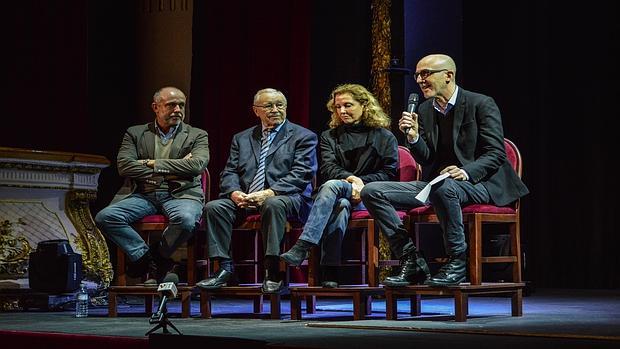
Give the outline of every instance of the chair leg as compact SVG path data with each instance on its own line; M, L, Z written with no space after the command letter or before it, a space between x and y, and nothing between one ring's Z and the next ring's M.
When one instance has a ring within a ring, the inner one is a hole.
M367 245L368 239L362 238L360 243L361 247L360 256L361 266L360 271L361 275L360 282L362 284L368 284L369 280L369 273L368 271L371 263L368 257L369 246ZM365 233L368 234L368 230L366 230Z
M196 239L194 236L187 241L187 282L189 286L195 285L196 281L196 253L195 249L197 248Z
M368 262L368 286L373 287L377 287L379 283L378 277L379 267L379 240L376 235L375 224L373 218L368 220L366 235L367 235L367 244L368 252L367 256Z
M308 261L308 265L307 280L308 286L319 286L320 254L320 248L317 246L313 246L309 254Z
M470 276L470 281L471 285L481 285L482 281L482 224L481 217L477 214L473 214L473 221L469 219L469 261L468 261Z
M523 306L522 301L522 290L523 289L519 288L511 295L511 310L512 316L521 316L523 315L522 310Z
M119 247L117 247L117 265L116 269L117 277L117 285L120 286L126 286L127 284L127 279L125 269L126 269L125 262L125 254L123 250Z
M522 258L521 252L520 235L520 223L518 219L518 220L510 225L511 253L516 256L516 260L513 265L512 272L513 282L522 282L522 272L521 268L522 264L521 258Z

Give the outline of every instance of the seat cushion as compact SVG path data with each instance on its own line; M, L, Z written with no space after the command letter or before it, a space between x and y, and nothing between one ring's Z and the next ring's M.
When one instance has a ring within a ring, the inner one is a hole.
M512 207L499 207L494 205L484 204L475 204L467 206L462 209L463 214L483 213L498 214L515 214L516 210ZM422 215L435 214L434 209L430 206L423 206L411 209L408 213L410 215Z
M162 215L149 215L142 218L142 219L136 222L137 223L166 223L168 222L168 218L166 216Z
M366 210L361 210L357 211L353 211L351 215L351 219L355 220L356 219L371 219L372 217L368 211ZM398 216L402 219L406 216L407 212L403 211L397 211Z
M470 205L462 209L464 214L473 213L481 213L502 214L515 214L516 212L513 207L501 207L493 205L485 204L473 204L475 205Z
M249 215L245 218L244 223L251 223L260 222L261 218L260 214L252 214L254 215ZM289 216L291 217L287 217L287 221L291 223L299 223L301 222L299 218L294 216Z
M256 222L260 221L261 217L260 214L256 214L252 215L248 215L245 219L245 222Z

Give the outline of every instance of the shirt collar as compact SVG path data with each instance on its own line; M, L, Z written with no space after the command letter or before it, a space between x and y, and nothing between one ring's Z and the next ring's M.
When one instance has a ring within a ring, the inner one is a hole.
M454 92L450 98L444 111L441 107L436 101L436 99L433 99L433 107L439 112L444 115L445 115L453 108L456 103L457 96L459 91L459 89L458 85L457 85Z
M271 134L275 134L275 133L279 132L279 131L286 122L286 118L282 123L275 127L271 130ZM261 132L263 132L267 129L266 128L261 122L262 130Z
M170 128L168 132L165 135L159 126L158 125L156 120L155 122L155 126L161 139L164 144L166 144L168 140L172 138L175 134L180 124L174 126Z

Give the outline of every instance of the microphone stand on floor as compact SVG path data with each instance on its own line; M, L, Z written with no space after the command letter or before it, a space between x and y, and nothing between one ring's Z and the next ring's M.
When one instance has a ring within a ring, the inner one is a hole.
M168 329L168 325L173 329L180 335L182 334L172 323L168 318L167 313L167 308L164 304L163 310L154 314L149 321L149 323L153 324L157 323L157 325L148 331L144 336L147 336L159 329L162 328L163 334L172 334Z

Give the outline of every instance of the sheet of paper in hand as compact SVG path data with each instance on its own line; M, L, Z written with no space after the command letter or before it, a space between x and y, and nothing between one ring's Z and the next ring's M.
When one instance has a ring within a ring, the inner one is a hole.
M432 186L450 176L451 175L447 172L441 175L440 175L435 178L424 187L423 190L418 193L415 198L421 202L426 204Z

